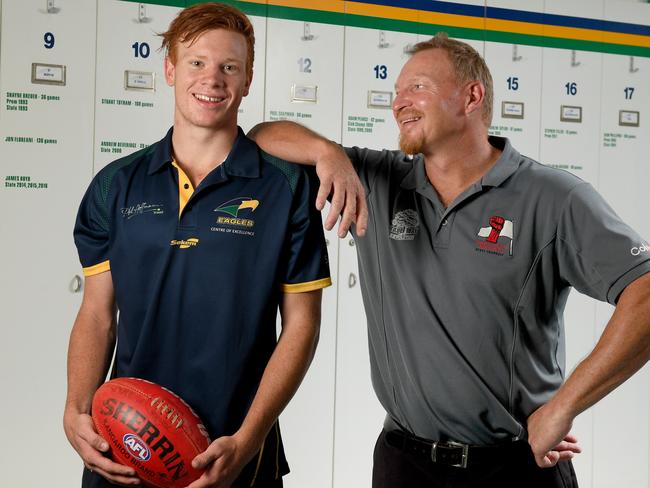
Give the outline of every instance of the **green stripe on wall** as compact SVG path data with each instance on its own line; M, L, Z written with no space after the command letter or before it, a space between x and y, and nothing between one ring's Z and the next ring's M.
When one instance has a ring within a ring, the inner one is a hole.
M452 26L431 24L366 16L254 3L238 0L223 0L223 2L235 6L250 15L290 20L315 22L334 25L342 25L428 35L434 36L437 32L443 31L456 38L564 49L606 53L650 58L650 47L634 46L564 38L558 38L515 33L456 27ZM157 0L143 3L181 7L206 2L198 0ZM124 0L123 1L136 2L136 0Z

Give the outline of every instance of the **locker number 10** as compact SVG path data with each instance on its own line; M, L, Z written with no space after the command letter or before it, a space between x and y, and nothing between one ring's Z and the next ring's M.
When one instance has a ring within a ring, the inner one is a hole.
M150 54L150 48L149 44L145 42L139 43L140 42L135 42L131 47L133 48L135 57L148 58Z

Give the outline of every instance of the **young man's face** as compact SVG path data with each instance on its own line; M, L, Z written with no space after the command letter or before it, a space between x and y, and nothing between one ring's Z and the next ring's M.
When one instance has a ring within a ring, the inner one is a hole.
M181 124L185 126L217 130L234 128L237 124L238 109L243 97L248 94L251 80L247 77L247 42L242 34L222 29L208 30L192 42L178 43L175 47L176 61L173 65L169 56L165 60L165 74L167 83L175 89L175 125Z
M402 69L396 84L397 95L393 104L393 112L400 131L400 147L406 154L429 153L442 143L450 136L457 133L462 127L464 111L464 100L462 87L458 83L446 51L439 49L431 49L415 53Z

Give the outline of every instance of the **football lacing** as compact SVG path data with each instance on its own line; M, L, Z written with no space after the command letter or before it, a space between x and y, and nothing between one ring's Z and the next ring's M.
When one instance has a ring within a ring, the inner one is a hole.
M175 428L179 428L183 425L183 420L181 416L171 407L167 404L159 397L155 397L151 402L151 406L155 408L162 416L167 418Z

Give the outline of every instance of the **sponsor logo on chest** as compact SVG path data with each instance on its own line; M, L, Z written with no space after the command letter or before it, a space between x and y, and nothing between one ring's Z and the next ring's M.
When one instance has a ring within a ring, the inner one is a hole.
M237 197L221 204L212 211L219 213L215 223L210 229L213 232L219 232L227 234L251 237L255 235L254 228L256 222L252 218L253 214L260 204L259 200L249 197Z
M418 232L420 224L419 221L419 217L416 211L411 209L408 209L399 211L395 214L392 220L389 237L394 240L414 240Z

